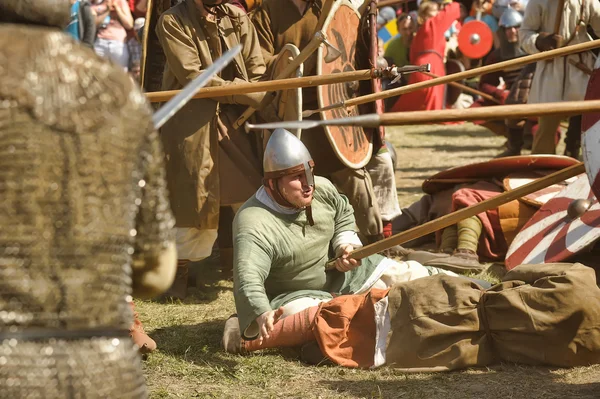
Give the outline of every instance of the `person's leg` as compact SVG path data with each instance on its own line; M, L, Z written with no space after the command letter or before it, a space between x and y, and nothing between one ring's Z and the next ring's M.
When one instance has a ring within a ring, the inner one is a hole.
M104 57L108 58L117 64L123 67L124 71L128 71L129 65L129 51L126 43L113 40L103 40L103 42L99 44L99 48L101 48L102 54L96 50L98 54ZM103 39L98 39L97 42L101 40Z
M555 154L556 150L555 140L556 132L562 118L561 116L545 116L539 118L539 126L535 135L532 147L532 154Z
M523 127L509 127L508 130L508 135L506 145L506 150L500 154L495 158L500 158L510 156L515 156L520 155L523 147L524 141L524 136Z
M99 38L98 37L94 43L94 49L95 53L101 57L106 58L110 57L109 56L109 41L105 39Z
M147 335L135 309L135 305L131 297L129 295L128 300L133 311L134 316L134 320L130 328L130 336L135 344L139 349L140 354L144 355L150 353L155 350L157 346L155 341Z
M305 310L306 309L312 307L318 306L320 303L329 301L329 299L320 299L308 297L304 297L302 298L296 299L282 306L283 310L283 313L280 319L283 319Z
M580 152L581 146L581 136L582 132L581 127L582 117L581 115L578 115L570 117L568 129L566 133L565 142L566 146L565 148L564 155L579 159Z
M222 342L226 351L230 353L245 353L268 348L283 347L292 347L301 345L311 341L316 340L312 331L312 325L318 309L318 304L324 300L313 300L313 305L301 307L299 301L313 298L301 298L300 300L292 301L289 305L296 301L297 303L292 306L297 311L285 317L280 318L274 325L272 330L268 338L246 341L241 338L238 319L235 315L230 317L226 322ZM304 301L302 305L309 305L309 301Z
M388 151L378 153L372 157L366 167L368 172L371 177L375 196L376 197L383 224L383 233L386 238L392 234L392 221L402 213L398 201L394 170L391 157Z
M162 296L183 299L187 296L187 291L189 262L193 262L203 260L211 255L213 246L217 238L217 230L201 230L193 228L179 228L175 227L178 262L178 266L174 282L167 292Z
M363 235L371 242L375 241L382 238L383 228L381 215L374 192L370 175L365 168L354 170L347 167L342 170L331 174L330 178L337 189L347 196L354 210L354 214L359 231Z
M477 273L482 271L485 267L479 263L479 258L477 254L477 250L479 243L479 239L482 233L482 222L478 217L474 216L458 222L456 228L456 249L451 256L432 260L426 263L427 266L434 266L460 273L472 272ZM443 249L445 251L451 249L448 245L451 240L450 238ZM448 227L444 232L449 229Z
M440 269L435 267L425 266L416 261L396 261L388 258L384 258L377 267L373 274L361 288L354 293L361 294L373 288L382 289L386 289L396 284L441 273L456 276L453 272Z
M242 351L249 352L263 349L281 347L293 347L302 345L315 339L312 329L313 322L317 313L319 306L312 306L290 316L279 320L275 324L272 331L269 335L269 337L262 340L257 339L250 341L242 341Z

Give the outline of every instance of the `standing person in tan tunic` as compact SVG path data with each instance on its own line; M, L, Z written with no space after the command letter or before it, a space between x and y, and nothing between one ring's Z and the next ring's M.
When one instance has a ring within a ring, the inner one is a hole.
M172 209L176 219L176 237L179 260L178 274L171 295L182 298L186 295L187 283L187 263L209 257L217 235L220 207L225 201L224 194L226 186L235 184L233 196L226 201L243 203L260 186L262 174L253 136L233 129L232 124L249 105L257 108L265 93L250 93L217 98L192 100L160 130L165 149L168 186ZM185 0L164 13L157 23L156 32L166 57L166 63L163 77L162 90L180 89L200 74L227 50L241 43L244 49L219 76L214 78L209 86L223 86L244 82L257 81L265 72L265 66L254 27L242 9L218 0Z
M387 193L385 201L380 201L376 198L372 179L367 168L351 169L345 166L339 161L321 127L303 131L302 140L314 157L317 168L316 173L329 178L337 188L348 197L353 208L359 230L369 241L375 241L383 237L383 229L382 214L379 203L386 205L387 220L391 220L401 214L397 201L392 163L387 152L387 159L377 159L372 169L380 171L384 169L387 173L384 179L388 185L394 185L394 189L381 189L381 193ZM291 43L302 50L313 38L321 14L322 0L266 0L258 8L253 11L252 20L257 31L264 58L268 69L285 44ZM316 88L304 88L303 93L303 109L318 109ZM316 75L317 56L316 51L304 64L304 76Z
M168 288L175 274L176 258L171 228L173 223L166 192L161 144L152 123L150 109L144 96L120 67L98 56L62 31L69 21L70 0L3 0L0 4L0 183L0 249L0 398L145 398L147 394L139 354L128 334L134 316L127 297L153 297Z

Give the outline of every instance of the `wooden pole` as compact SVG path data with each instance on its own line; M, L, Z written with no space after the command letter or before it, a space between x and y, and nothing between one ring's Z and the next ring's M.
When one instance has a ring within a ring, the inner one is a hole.
M523 66L531 63L554 58L591 50L600 46L600 39L552 50L501 62L429 80L381 92L382 93L371 94L354 98L341 103L331 105L318 110L312 110L311 112L331 109L368 103L376 100L388 98L434 86L462 80L477 76L509 69Z
M250 82L227 86L207 87L200 90L193 98L195 99L206 98L266 91L275 91L307 87L356 81L368 80L373 78L374 70L359 70L357 71L343 72L322 76L308 76L296 78L279 79L270 81ZM145 93L149 102L162 102L167 101L178 93L179 89L178 90L165 91Z
M488 94L465 85L458 82L449 82L448 84L454 87L456 87L463 91L476 95L480 96L485 99L493 102L497 104L502 104L499 100ZM439 76L429 72L421 72L433 78L439 78Z
M399 233L388 238L353 251L350 256L355 259L361 259L374 254L381 252L394 246L399 245L455 224L462 220L474 216L530 194L585 172L585 168L583 163L579 163L566 168L541 178L537 179L530 183L509 191L503 193L474 205L456 211L424 224L403 232ZM331 261L328 267L331 267Z
M382 8L388 6L396 5L401 4L408 3L417 0L381 0L383 1L379 1L377 5L377 8Z
M576 61L572 59L569 59L568 62L572 65L577 68L581 71L589 76L593 75L593 71L585 64L580 61Z
M515 105L502 105L490 107L473 108L465 109L450 109L438 111L424 111L404 112L386 113L379 116L379 122L383 125L406 125L436 123L456 121L468 121L502 119L513 119L527 117L531 117L567 115L575 115L593 112L600 112L600 100L594 100L590 101L579 101Z
M318 126L360 126L368 128L375 128L381 126L391 126L424 124L457 121L469 121L525 118L529 117L578 115L587 113L600 112L600 100L591 100L589 101L579 101L515 105L501 105L489 107L462 109L452 109L437 111L422 111L359 115L359 116L325 120L309 120L276 122L248 125L248 129L274 129L278 128L291 129L308 129Z
M289 64L284 69L276 78L287 78L295 72L300 64L305 62L322 44L327 43L327 36L323 28L332 11L338 7L338 0L323 0L321 7L321 13L315 29L315 34L309 43L301 50L299 55ZM239 129L257 110L249 106L238 118L233 124L233 129ZM267 95L262 99L259 109L263 109L275 100L275 95Z

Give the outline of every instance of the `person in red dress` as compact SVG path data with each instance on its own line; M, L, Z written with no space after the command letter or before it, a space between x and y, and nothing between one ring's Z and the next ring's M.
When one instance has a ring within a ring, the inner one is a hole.
M431 72L439 76L445 76L444 58L446 42L444 34L451 27L452 23L460 17L460 4L456 2L451 3L440 10L440 6L434 1L422 2L419 8L418 15L419 28L412 42L410 53L410 60L413 65L431 64ZM402 95L391 108L391 112L404 111L431 110L438 110L443 108L444 98L444 85L439 85ZM430 77L420 73L414 73L410 75L409 84L415 83L431 79Z

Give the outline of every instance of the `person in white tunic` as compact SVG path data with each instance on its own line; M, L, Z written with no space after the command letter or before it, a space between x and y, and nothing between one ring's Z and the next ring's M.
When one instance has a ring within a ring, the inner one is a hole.
M587 30L589 25L596 35L600 36L600 2L596 0L565 0L563 10L558 10L557 1L551 0L530 0L526 6L524 20L519 33L520 42L523 49L530 54L546 51L565 46L578 44L592 40ZM528 103L539 103L583 100L589 78L589 73L594 67L594 56L592 52L571 55L537 63ZM555 133L563 116L546 116L539 118L539 128L535 137L532 149L533 154L555 154ZM556 16L558 12L562 13L562 20L558 32L554 32Z

